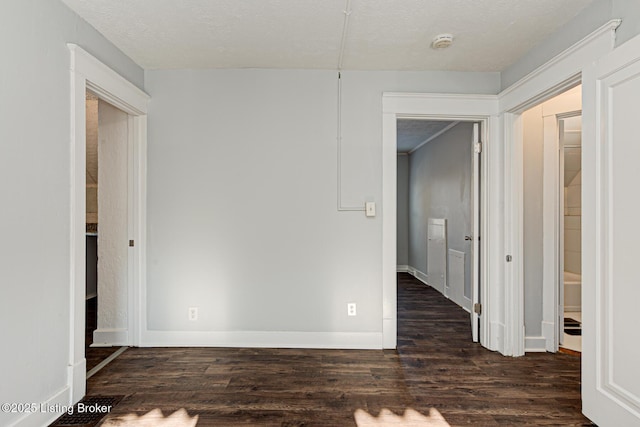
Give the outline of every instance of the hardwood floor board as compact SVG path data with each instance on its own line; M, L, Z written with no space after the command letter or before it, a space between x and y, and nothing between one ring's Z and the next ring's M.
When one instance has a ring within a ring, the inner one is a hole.
M115 419L131 413L142 415L159 407L165 415L182 408L199 417L198 426L355 426L354 413L358 408L376 416L384 407L401 415L408 407L427 415L430 408L437 408L451 425L493 426L500 425L590 425L580 412L580 359L566 355L535 353L518 358L504 357L471 342L469 314L431 288L402 273L398 281L398 350L338 350L239 348L131 348L88 381L88 394L120 394L126 396L108 417Z

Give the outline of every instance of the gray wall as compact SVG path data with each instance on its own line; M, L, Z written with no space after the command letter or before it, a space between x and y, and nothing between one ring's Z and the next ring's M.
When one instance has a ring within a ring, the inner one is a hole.
M69 352L69 327L70 299L69 295L70 177L70 83L68 42L77 43L139 86L143 87L143 71L85 22L57 0L3 0L0 4L0 50L3 56L0 74L0 191L2 197L0 216L0 321L3 341L13 350L0 353L0 402L44 402L63 389L67 383ZM0 425L9 425L22 415L0 412Z
M472 124L463 122L425 145L410 155L409 198L409 265L425 273L427 272L427 230L428 218L447 218L448 248L465 252L465 296L470 296L471 284L471 244L464 240L464 236L472 233L471 203L473 194L471 186L472 172Z
M335 71L289 70L167 70L146 72L145 86L152 97L149 110L148 225L148 325L153 330L361 332L381 332L381 208L376 218L366 218L363 212L336 212L336 75ZM348 206L363 206L365 199L381 203L381 95L383 91L495 92L499 83L496 73L388 72L343 72L343 203ZM199 305L199 322L187 322L187 307ZM346 317L346 302L358 303L358 317Z
M519 60L502 72L501 77L501 88L505 89L576 42L580 40L611 19L622 18L622 23L616 33L616 47L640 33L640 0L597 0L581 12L566 25L549 37L542 43L532 49Z
M398 154L397 159L397 265L409 265L409 243L408 239L409 227L409 155L403 154Z
M542 104L527 111L522 115L524 143L523 150L524 161L523 166L523 195L524 213L523 217L524 241L524 299L526 303L524 308L525 336L536 337L542 335L543 306L542 301L543 285L543 211L543 148L544 138L543 113Z

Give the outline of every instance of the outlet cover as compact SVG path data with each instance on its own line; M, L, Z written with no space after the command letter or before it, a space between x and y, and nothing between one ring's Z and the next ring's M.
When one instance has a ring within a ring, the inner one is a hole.
M356 316L356 303L348 303L347 306L347 312L348 316Z
M188 317L189 321L197 321L198 319L198 308L196 307L189 307L188 310Z

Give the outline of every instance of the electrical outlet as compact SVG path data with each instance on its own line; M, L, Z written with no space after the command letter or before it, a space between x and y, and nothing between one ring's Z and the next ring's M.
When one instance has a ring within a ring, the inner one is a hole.
M198 319L198 308L196 307L189 307L188 310L188 320L191 321L197 321Z
M347 312L348 316L356 316L356 303L348 303L347 306Z

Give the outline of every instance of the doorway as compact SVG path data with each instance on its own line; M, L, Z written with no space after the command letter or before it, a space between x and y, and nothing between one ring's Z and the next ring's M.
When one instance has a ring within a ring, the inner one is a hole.
M144 319L144 308L140 303L140 293L144 291L145 283L144 267L146 246L146 116L148 95L123 78L104 64L75 44L69 44L71 82L70 89L70 118L71 132L70 155L70 209L71 223L69 240L70 258L69 368L68 383L72 403L78 402L86 392L85 326L86 292L86 108L87 90L126 114L127 128L126 136L127 170L126 179L128 204L127 209L127 236L130 244L127 248L127 276L126 329L104 331L111 334L113 344L139 345L139 329L143 326L138 319Z
M581 320L579 314L568 315L565 328L565 312L580 312L580 284L575 279L580 263L580 219L575 214L575 207L571 208L571 217L567 216L569 204L576 207L579 212L581 166L580 149L576 150L576 141L580 141L581 86L577 85L525 111L521 114L522 128L522 164L523 180L522 185L523 273L524 325L524 352L557 351L567 335L581 333ZM565 274L567 265L571 270ZM568 338L573 342L576 338Z
M582 117L576 113L570 113L558 118L559 144L559 176L562 183L559 193L559 238L558 245L559 263L558 292L562 316L560 320L559 343L560 349L576 352L581 352L582 346L582 309L581 305L582 297L581 234L582 142Z
M473 286L480 288L479 265L480 254L474 242L478 238L479 210L479 182L480 172L478 144L479 124L472 121L437 120L413 118L404 119L400 118L397 122L398 179L397 224L398 271L405 271L436 290L471 314L473 309ZM477 328L472 340L478 341Z
M474 122L479 123L477 135L480 142L476 145L479 177L474 188L478 195L478 217L474 224L478 231L473 235L483 237L474 241L479 259L472 276L487 285L480 294L478 287L472 285L472 300L474 307L469 317L474 336L484 346L490 349L498 349L500 333L496 325L493 334L489 327L492 306L498 307L499 302L491 300L498 297L499 289L492 290L490 285L501 286L499 282L487 279L500 273L498 264L489 264L489 247L495 252L500 250L501 242L498 236L499 221L490 224L488 218L493 217L493 209L498 206L496 198L500 190L500 184L491 172L493 163L487 161L489 151L496 150L493 162L499 160L499 123L496 116L498 108L497 95L465 95L384 93L383 99L382 172L382 213L382 251L383 311L382 348L396 348L397 338L397 180L397 124L399 119L409 119ZM484 168L479 168L480 158ZM495 212L496 218L500 212Z
M128 223L128 115L124 112L101 99L90 91L86 91L86 271L85 352L87 379L109 362L122 343L114 339L113 331L126 328L128 281L127 239Z

